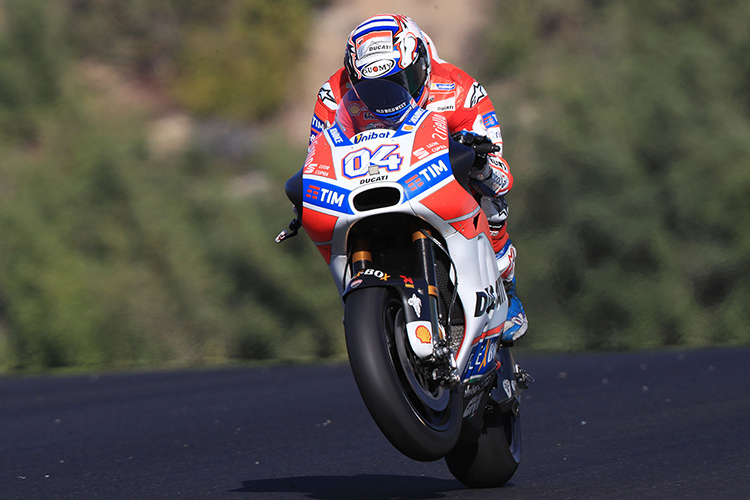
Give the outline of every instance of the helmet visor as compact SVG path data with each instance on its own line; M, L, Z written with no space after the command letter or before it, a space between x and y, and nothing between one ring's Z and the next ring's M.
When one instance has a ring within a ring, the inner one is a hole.
M405 87L388 79L380 78L371 80L365 79L361 80L354 84L354 89L357 95L364 105L373 113L381 117L392 119L398 118L411 108L412 96Z
M414 99L418 100L427 79L427 65L424 57L419 57L416 61L401 71L389 76L383 78L398 84L405 88Z
M417 102L422 93L428 77L429 68L427 52L425 46L420 42L417 48L417 57L410 65L400 71L390 75L378 77L377 79L390 81L403 87ZM368 78L359 78L352 67L347 67L350 79L355 87L361 82L369 80Z

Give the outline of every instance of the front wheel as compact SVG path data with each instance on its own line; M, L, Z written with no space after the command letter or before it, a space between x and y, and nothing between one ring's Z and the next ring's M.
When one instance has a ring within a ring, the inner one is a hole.
M403 303L398 295L384 288L366 288L349 293L345 305L345 335L350 362L355 379L363 399L370 413L383 434L402 453L413 460L432 461L442 458L453 449L459 437L461 426L461 398L458 388L449 389L439 384L420 368L419 361L410 349L406 333Z

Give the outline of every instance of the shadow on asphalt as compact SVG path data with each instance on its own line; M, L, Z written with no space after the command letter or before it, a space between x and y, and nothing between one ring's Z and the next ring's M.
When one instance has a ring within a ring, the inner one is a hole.
M349 500L353 499L374 500L415 500L445 498L445 492L466 489L459 481L417 476L383 475L365 475L351 476L306 476L243 481L243 487L231 491L250 493L295 493L302 494L312 499L325 500Z

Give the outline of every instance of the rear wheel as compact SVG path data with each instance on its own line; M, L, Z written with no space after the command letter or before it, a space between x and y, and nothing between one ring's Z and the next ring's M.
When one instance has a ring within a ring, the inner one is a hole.
M517 469L521 458L521 437L519 417L511 411L502 412L495 401L490 400L484 414L483 430L477 442L463 446L458 446L446 456L446 462L451 473L466 486L473 488L488 488L502 486L513 476Z
M352 371L366 406L381 431L396 448L406 456L419 461L433 461L444 457L456 445L461 429L461 398L458 388L449 389L435 382L420 366L418 358L412 352L406 337L405 318L402 301L398 295L384 288L366 288L349 293L346 299L345 310L345 334Z

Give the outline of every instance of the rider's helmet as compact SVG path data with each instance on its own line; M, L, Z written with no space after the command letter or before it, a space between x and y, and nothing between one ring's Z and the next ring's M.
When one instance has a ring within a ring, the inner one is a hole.
M348 39L344 61L344 66L357 96L372 113L385 120L399 122L414 105L423 107L427 102L431 63L426 38L414 21L404 15L376 15L364 21L351 32Z

